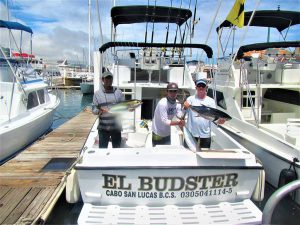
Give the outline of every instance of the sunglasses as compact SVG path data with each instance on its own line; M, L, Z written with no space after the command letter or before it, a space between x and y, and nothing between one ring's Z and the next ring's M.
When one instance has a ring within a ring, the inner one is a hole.
M168 92L175 93L178 91L176 90L168 90Z
M207 86L204 84L198 84L197 87L205 88Z

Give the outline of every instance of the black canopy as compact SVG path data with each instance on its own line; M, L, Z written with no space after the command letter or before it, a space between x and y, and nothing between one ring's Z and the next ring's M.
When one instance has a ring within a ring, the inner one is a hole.
M120 24L145 23L143 22L166 23L175 23L180 26L185 22L192 16L191 10L178 8L161 6L134 5L136 6L116 6L111 9L111 16L113 23L115 27Z
M300 12L291 11L271 10L262 10L260 11L256 11L252 20L250 26L267 27L271 27L276 28L280 32L290 26L300 23ZM245 27L247 25L252 14L252 11L248 12L245 12L244 21L244 23ZM223 27L229 27L233 25L229 22L230 21L225 20L217 29L217 31Z
M258 50L256 51L263 50L270 48L281 48L296 47L300 47L300 41L289 41L287 42L271 42L259 43L247 45L241 46L239 50L238 49L237 57L238 59L242 58L244 53L249 51Z
M162 48L163 47L167 48L171 47L176 48L196 48L203 49L206 53L208 58L212 58L213 53L212 49L208 45L200 44L181 44L167 43L169 44L161 43L153 43L135 42L110 42L103 44L99 49L100 53L102 53L106 51L108 49L112 47L154 47L158 47Z

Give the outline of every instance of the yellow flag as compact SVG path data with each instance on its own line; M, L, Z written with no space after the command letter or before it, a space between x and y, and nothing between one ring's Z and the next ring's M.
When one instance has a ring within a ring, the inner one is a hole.
M227 17L226 20L239 27L240 28L244 26L244 4L245 0L236 0L234 5Z

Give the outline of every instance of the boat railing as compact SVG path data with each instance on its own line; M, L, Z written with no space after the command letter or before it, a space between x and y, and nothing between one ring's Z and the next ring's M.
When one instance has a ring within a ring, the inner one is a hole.
M140 72L129 78L128 82L133 82L133 79L138 80L147 80L149 84L154 81L160 84L166 82L166 78L167 74L162 72L162 70L166 71L173 67L183 67L183 72L182 81L177 83L182 83L184 86L184 78L186 57L180 54L176 55L166 55L166 50L157 48L145 48L141 50L133 48L131 49L125 49L117 50L114 55L114 59L115 61L114 65L118 68L120 65L124 65L134 69L135 73L136 73L136 69L140 69L147 72L147 79L145 79L145 74ZM128 52L130 56L130 60L123 60L124 52ZM118 81L120 79L119 75L119 71L117 68L116 72ZM131 51L136 51L136 54ZM158 76L155 80L155 75Z
M8 119L10 122L12 109L13 102L12 102L14 94L15 83L17 83L18 86L23 93L24 95L25 101L27 101L27 95L25 90L23 86L20 82L16 73L16 72L13 67L5 53L2 47L0 47L0 50L4 58L12 72L13 80L12 90L11 92L10 105L8 115Z
M246 95L246 101L247 107L249 103L255 122L255 123L258 127L259 121L260 123L257 111L259 112L259 108L257 107L258 108L254 107L257 105L261 105L253 101L255 99L257 99L256 92L254 92L254 96L250 88L250 86L248 80L248 75L247 70L244 63L242 61L240 72L240 85L243 90L245 87ZM241 91L241 100L240 107L243 108L244 106L244 99L245 101L244 91ZM260 82L260 81L261 80L257 81Z
M275 191L268 200L264 208L262 218L262 224L271 224L271 220L272 218L273 212L278 203L287 195L292 192L300 188L300 179L298 179L287 184Z

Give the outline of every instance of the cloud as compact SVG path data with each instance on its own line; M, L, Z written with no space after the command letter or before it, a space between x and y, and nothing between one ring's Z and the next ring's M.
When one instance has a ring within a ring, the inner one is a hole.
M70 61L82 61L83 53L87 59L88 49L88 0L14 0L10 5L11 19L30 26L33 30L33 49L35 54L39 57L46 59L62 59L66 58ZM215 0L198 0L196 10L196 19L201 18L195 27L195 36L192 40L192 43L204 43L206 39L210 27L219 1ZM146 28L146 24L138 24L136 25L121 25L117 27L117 37L119 40L132 41L144 41ZM114 1L110 0L99 0L99 11L101 19L102 32L105 42L110 41L111 29L111 24L110 11ZM211 35L208 39L208 43L217 53L217 37L216 28L226 17L234 3L234 0L223 1L221 7L212 28ZM98 15L97 9L96 0L92 0L92 50L97 50L101 44ZM266 29L250 29L244 42L246 44L261 41L266 41L267 32ZM154 42L165 42L166 36L166 24L162 25L155 25L154 36ZM300 5L298 1L290 0L280 1L282 10L299 10ZM258 9L277 9L278 5L278 1L262 0ZM148 1L142 0L128 1L130 0L116 0L116 5L141 4L147 4ZM172 0L172 7L178 7L189 8L190 0L183 0L181 6L181 0ZM159 0L161 1L150 0L148 4L170 6L171 0ZM245 11L250 11L254 9L256 0L247 0L245 6ZM298 38L299 28L293 28L287 37L293 39ZM169 33L169 42L173 42L175 34L176 26L171 25ZM241 29L236 31L236 38L235 47L238 47L242 33L246 29ZM6 18L5 7L4 0L0 1L1 19ZM149 42L151 40L152 30L152 24L149 23L147 29ZM272 40L277 40L281 38L276 31L272 30ZM194 13L196 0L191 0L190 10ZM184 25L181 32L184 33ZM1 35L1 41L4 39Z

